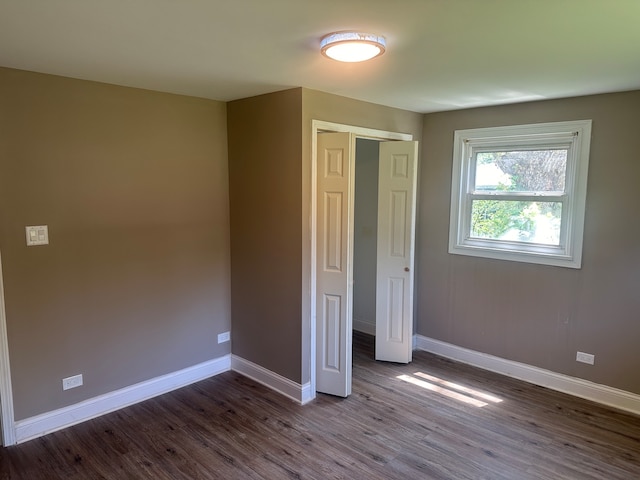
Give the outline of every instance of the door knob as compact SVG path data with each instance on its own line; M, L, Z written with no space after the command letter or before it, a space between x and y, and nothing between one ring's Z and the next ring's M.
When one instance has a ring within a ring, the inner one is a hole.
M410 270L410 268L409 267L405 267L404 270L405 272L409 272Z

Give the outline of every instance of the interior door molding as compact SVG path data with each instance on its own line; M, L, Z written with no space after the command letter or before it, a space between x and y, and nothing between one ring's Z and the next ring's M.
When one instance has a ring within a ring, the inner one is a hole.
M2 426L2 446L10 446L16 444L15 423L11 382L7 330L6 325L6 320L1 257L0 258L0 393L1 415L0 422Z
M352 133L358 138L381 140L397 140L410 141L414 139L412 134L387 131L331 122L316 120L312 120L311 143L311 177L310 208L310 253L308 257L302 260L310 266L309 290L310 295L309 308L306 314L310 320L310 353L309 357L310 365L310 385L311 399L315 398L316 392L316 350L317 346L316 329L316 292L317 288L316 277L317 273L316 269L317 227L317 138L319 132L345 132Z

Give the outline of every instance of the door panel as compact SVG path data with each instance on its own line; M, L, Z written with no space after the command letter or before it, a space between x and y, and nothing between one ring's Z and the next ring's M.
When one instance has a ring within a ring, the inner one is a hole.
M417 157L417 142L405 142L380 142L377 269L376 306L376 360L409 363L412 357L414 262L414 252Z
M338 295L330 295L324 294L324 303L322 323L324 324L324 335L323 335L325 347L323 369L329 372L334 372L339 374L340 366L340 340L341 334L340 330L341 324L341 302L342 298Z
M317 178L316 287L316 332L318 344L316 351L316 391L344 397L351 394L352 347L352 257L353 229L354 153L355 139L351 133L322 133L318 135L317 152Z
M343 265L342 238L344 220L343 215L344 201L343 203L344 192L324 192L324 231L325 235L324 242L324 270L334 272L338 274L343 273L342 269Z
M390 227L389 231L390 239L390 247L389 254L394 257L406 258L406 239L407 195L407 191L390 191Z
M405 283L404 278L388 277L387 294L388 294L387 303L387 319L388 321L386 337L389 341L402 342L403 338L403 320L404 314L403 310L405 291Z

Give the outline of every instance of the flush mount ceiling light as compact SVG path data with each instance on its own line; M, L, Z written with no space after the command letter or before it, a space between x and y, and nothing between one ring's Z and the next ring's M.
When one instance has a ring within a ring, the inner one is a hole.
M379 35L367 33L348 31L350 32L338 32L330 34L322 38L321 43L321 53L326 56L335 60L343 62L360 62L368 60L381 55L385 52L386 42L385 38Z

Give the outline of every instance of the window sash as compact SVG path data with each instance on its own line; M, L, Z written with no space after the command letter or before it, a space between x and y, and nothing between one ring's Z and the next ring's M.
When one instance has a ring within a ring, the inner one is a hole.
M477 148L474 144L470 145L468 173L468 190L477 193L499 194L506 193L538 195L566 194L567 188L567 172L570 165L572 143L550 144L546 143L531 147L528 145L517 148L509 148L505 149L499 148ZM481 154L490 153L494 154L497 153L522 152L525 151L533 152L554 151L562 151L566 152L565 166L564 171L565 178L564 185L564 189L556 191L550 190L502 190L486 188L480 189L476 189L479 160L477 159Z
M477 148L475 140L468 142L467 146L469 152L465 163L466 179L466 191L461 212L462 220L461 224L463 231L464 238L463 242L468 245L482 245L492 248L499 248L502 244L506 250L539 251L546 253L561 254L566 250L568 230L567 225L571 196L567 191L567 186L572 184L570 177L574 151L572 141L576 138L573 134L568 137L564 135L559 142L550 142L548 138L535 138L535 145L527 144L515 144L522 142L511 139L502 140L510 147L502 149L498 142L492 143L490 147ZM565 190L560 192L545 191L525 192L502 190L475 190L475 184L478 153L490 153L508 150L550 150L561 149L567 151L567 161L565 175ZM474 200L518 201L531 202L556 202L562 204L559 239L559 245L546 245L522 241L472 237L472 206Z
M555 196L544 196L544 200L539 196L532 197L512 196L514 198L504 198L507 196L500 196L500 198L490 195L476 195L468 194L461 210L462 221L461 225L464 236L464 243L483 243L490 240L493 249L501 243L509 244L513 248L519 247L526 250L533 245L543 245L524 241L481 238L472 236L472 204L474 200L522 201L541 202L553 202L561 204L561 214L559 238L559 245L544 245L544 251L551 250L556 253L563 252L566 248L569 229L567 228L569 195Z
M560 192L552 192L549 194L532 194L529 192L504 192L488 193L483 191L482 193L472 192L466 194L468 198L475 200L492 200L542 202L564 202L571 197L566 193Z

